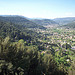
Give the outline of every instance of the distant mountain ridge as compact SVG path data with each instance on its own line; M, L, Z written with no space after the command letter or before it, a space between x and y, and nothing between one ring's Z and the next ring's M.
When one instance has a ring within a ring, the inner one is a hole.
M68 25L68 24L73 23L72 26L74 23L73 22L75 22L75 17L66 17L67 18L43 19L43 18L37 18L35 19L35 18L27 18L28 17L20 16L20 15L0 15L0 21L3 21L3 22L11 22L11 23L17 24L27 28L39 28L39 29L47 29L45 28L46 26L55 26L55 25L61 25L62 26L62 25ZM44 27L45 26L45 27Z
M75 21L75 17L68 17L64 18L56 18L52 20L54 21L60 24L60 25L64 25L72 22Z
M54 21L49 19L32 19L31 21L42 26L46 26L50 25L59 24Z

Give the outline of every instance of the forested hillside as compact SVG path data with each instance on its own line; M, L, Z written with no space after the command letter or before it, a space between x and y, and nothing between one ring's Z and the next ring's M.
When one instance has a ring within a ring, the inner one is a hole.
M0 21L0 75L74 75L75 73L75 29L74 31L75 24L74 22L69 24L58 27L58 26L56 27L54 26L51 28L40 29L40 28L33 26L35 27L29 27L35 24L35 23L28 20L17 16L18 17L11 17L13 16L7 17L9 16L3 16L5 17L0 17L1 18ZM40 24L47 24L44 22L47 22L48 24L51 24L49 19L49 23L48 23L48 20L43 20L45 21ZM36 25L41 26L37 24L36 24ZM20 23L24 22L23 23L23 24ZM26 24L27 26L27 27L25 26Z
M33 22L28 20L29 19L22 17L24 16L0 16L0 21L6 22L10 22L16 24L23 26L27 28L34 28L45 29L45 27L39 25Z
M53 54L53 50L52 48L49 52L48 50L44 55L43 51L46 50L45 43L39 40L47 39L47 37L40 32L38 33L34 31L28 29L22 25L17 24L14 22L15 23L11 22L8 22L10 21L6 19L6 21L3 20L5 19L1 20L0 21L0 34L1 32L0 37L0 75L17 75L15 74L20 75L39 75L37 74L42 75L44 74L49 75L58 75L56 74L60 75L61 73L61 75L65 74L63 75L67 74L67 72L62 70L63 69L59 69L57 66L57 64L53 56L54 52Z
M75 29L75 22L70 22L72 23L69 23L61 27L70 28Z
M75 17L68 17L64 18L56 18L52 20L54 21L60 24L60 25L64 25L69 23L75 21Z
M38 19L33 19L30 21L34 21L33 22L42 26L54 25L59 24L54 21L49 19L40 19L42 20Z
M39 37L38 33L34 32L33 31L28 29L21 25L16 24L9 22L4 22L0 21L0 36L4 38L8 36L10 37L12 41L17 41L21 39L25 40L29 40L30 41L32 39L37 37L38 35Z

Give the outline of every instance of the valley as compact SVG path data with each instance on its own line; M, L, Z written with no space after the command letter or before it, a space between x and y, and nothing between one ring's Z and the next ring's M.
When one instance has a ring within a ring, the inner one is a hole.
M0 16L0 71L1 69L0 74L7 75L41 75L74 75L75 73L75 39L75 27L74 18L69 20L72 21L69 23L64 19L66 22L66 23L63 22L65 25L59 22L59 23L53 20L47 19L38 20L36 19L30 19L30 20L24 17L20 16L9 16L3 17L5 16ZM61 18L60 20L62 21Z

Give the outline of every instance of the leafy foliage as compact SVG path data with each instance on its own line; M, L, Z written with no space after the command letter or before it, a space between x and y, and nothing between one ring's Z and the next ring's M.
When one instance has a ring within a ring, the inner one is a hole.
M0 41L0 46L4 48L2 48L0 49L4 51L0 52L0 61L2 65L0 65L1 68L0 69L1 70L0 73L1 75L5 75L3 74L8 75L17 75L15 74L20 75L18 74L23 75L39 75L37 74L41 75L44 74L48 75L52 74L50 75L56 75L60 73L58 72L62 73L61 75L64 73L64 75L67 73L60 71L57 67L55 62L51 54L49 55L50 54L45 54L43 57L38 50L37 50L35 46L28 48L30 47L24 47L24 40L20 40L18 41L19 43L17 44L17 43L14 45L11 43L7 43L6 45L8 46L3 45L5 44L2 45L2 41L4 42L8 42L4 40L6 39L3 40L3 38L1 42ZM21 43L19 44L21 44L19 48L19 45L18 44ZM7 36L6 40L8 38ZM9 42L9 40L7 41Z

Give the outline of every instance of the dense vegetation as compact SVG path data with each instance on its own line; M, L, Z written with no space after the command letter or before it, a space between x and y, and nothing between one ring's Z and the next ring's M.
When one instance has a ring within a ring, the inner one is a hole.
M20 16L0 16L0 21L7 22L11 22L15 24L17 24L23 26L27 28L36 28L45 29L45 27L38 25L37 24L33 22L28 20L27 18Z
M1 62L0 67L1 67L0 70L1 70L0 74L2 75L6 74L4 75L17 75L15 74L20 75L39 75L37 74L42 75L44 74L49 75L59 75L61 74L62 75L67 73L65 72L61 69L58 69L57 65L54 59L53 58L52 54L49 53L49 52L43 55L43 54L39 52L38 48L35 46L31 46L33 45L29 46L25 45L26 43L22 39L17 42L12 43L10 42L9 41L9 37L7 37L4 39L0 38L1 42L0 40L0 49L1 47L0 51L1 49L0 56L0 64Z
M15 24L8 22L0 22L0 37L1 35L4 39L7 35L8 36L10 37L12 41L16 41L21 39L28 40L32 40L32 39L37 37L37 33L27 29L27 28L24 27L20 25ZM38 34L38 36L39 36L39 35Z
M5 18L3 18L3 20L1 18L0 23L0 75L74 75L75 73L75 32L74 30L70 28L70 29L66 27L65 30L62 26L62 28L56 27L48 28L44 30L45 29L33 28L27 28L23 25L19 23L14 21L10 21L6 18L6 21L4 21ZM21 19L19 20L21 21Z

